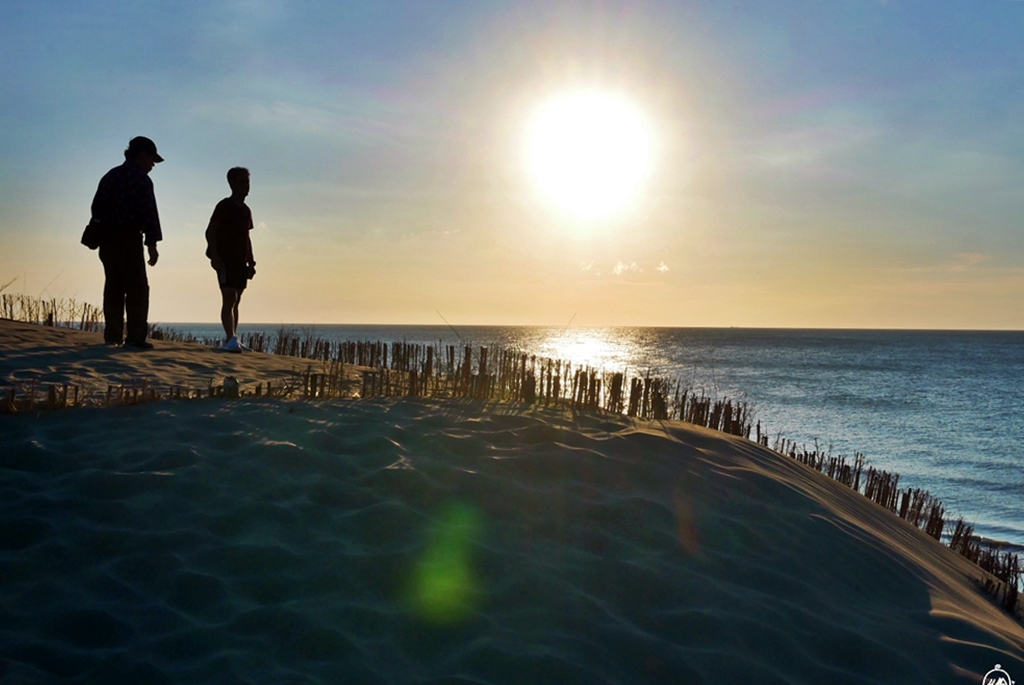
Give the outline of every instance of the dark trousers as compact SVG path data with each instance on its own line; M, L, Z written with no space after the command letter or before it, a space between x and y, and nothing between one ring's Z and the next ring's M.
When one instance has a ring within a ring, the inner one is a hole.
M149 289L142 238L140 234L137 238L103 244L99 249L99 255L104 267L105 279L103 306L105 321L105 342L121 343L123 339L134 343L146 341L148 330ZM125 314L127 314L127 329L125 337Z

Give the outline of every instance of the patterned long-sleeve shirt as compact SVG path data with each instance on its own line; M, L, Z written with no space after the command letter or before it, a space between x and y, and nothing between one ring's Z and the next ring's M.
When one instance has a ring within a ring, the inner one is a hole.
M130 239L142 232L146 245L152 245L163 239L152 181L146 172L127 160L121 165L110 170L101 179L92 204L92 216L101 222L107 240Z

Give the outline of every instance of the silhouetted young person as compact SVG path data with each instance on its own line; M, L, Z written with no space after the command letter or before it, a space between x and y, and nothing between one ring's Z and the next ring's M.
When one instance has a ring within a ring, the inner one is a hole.
M227 171L227 178L231 191L231 196L220 201L215 208L206 233L208 247L206 253L217 273L222 297L221 321L225 332L224 351L240 352L247 349L239 341L237 335L240 299L249 279L255 275L255 265L249 233L253 227L251 210L244 202L250 190L250 173L246 168L236 167Z
M152 349L152 344L147 342L148 326L149 288L143 246L148 249L148 264L153 267L159 258L156 243L163 239L152 182L148 175L156 164L165 160L158 154L154 141L142 136L132 139L124 153L125 163L107 172L100 181L91 208L93 219L98 221L102 231L99 252L105 275L103 306L105 321L104 340L111 345L123 345L139 349Z

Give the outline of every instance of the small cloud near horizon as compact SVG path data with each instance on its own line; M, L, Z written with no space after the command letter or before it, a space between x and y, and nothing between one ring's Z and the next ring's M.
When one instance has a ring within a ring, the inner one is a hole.
M634 261L628 262L618 261L612 270L615 275L619 276L627 272L638 273L644 270Z
M954 271L958 271L965 270L983 263L992 260L994 256L976 252L965 252L954 254L954 263L949 268Z

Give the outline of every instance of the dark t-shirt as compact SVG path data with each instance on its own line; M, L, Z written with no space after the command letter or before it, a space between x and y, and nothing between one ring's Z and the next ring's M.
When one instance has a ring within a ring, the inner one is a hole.
M249 236L249 232L253 227L251 210L243 203L239 204L230 198L225 198L218 203L209 222L217 226L214 236L216 250L222 261L227 264L243 264L252 261L251 246ZM208 248L207 257L211 254Z

